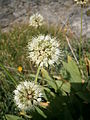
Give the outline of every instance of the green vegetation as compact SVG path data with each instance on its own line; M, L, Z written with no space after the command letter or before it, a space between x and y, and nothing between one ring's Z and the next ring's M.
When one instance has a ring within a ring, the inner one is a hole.
M45 120L43 119L52 120L89 120L90 118L90 81L89 82L90 74L90 53L89 49L90 45L90 40L87 40L87 41L84 45L81 51L81 53L77 52L79 51L79 43L74 36L69 33L68 32L68 36L66 32L67 31L61 30L59 26L58 28L53 26L43 25L41 27L37 28L31 27L27 25L23 25L18 27L14 27L12 31L5 33L0 32L0 120L38 120ZM60 48L63 52L62 60L57 66L56 64L52 67L49 66L48 68L44 67L37 71L38 67L32 62L30 60L27 56L28 56L27 44L32 38L33 37L40 35L38 34L50 35L57 38L57 39L60 44ZM42 105L38 106L36 106L34 110L23 111L17 108L16 104L15 104L13 99L14 95L13 91L15 90L17 85L21 82L26 80L33 81L35 81L34 80L43 87L44 93L43 102L42 100ZM79 54L82 54L81 63L81 67L79 64ZM20 68L21 65L21 70Z

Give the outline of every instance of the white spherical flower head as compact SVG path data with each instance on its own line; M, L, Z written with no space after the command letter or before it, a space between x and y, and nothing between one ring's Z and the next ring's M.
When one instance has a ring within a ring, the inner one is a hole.
M76 3L82 5L87 3L89 1L87 0L74 0Z
M44 19L42 15L38 13L34 14L30 17L29 25L35 27L36 28L43 25L44 23Z
M46 35L40 35L31 39L33 40L28 43L29 56L28 56L31 60L32 61L35 63L36 63L37 67L39 65L42 67L48 67L49 64L50 66L54 64L55 63L57 63L59 59L62 52L61 51L59 48L59 44L56 39L57 38L51 38L51 36L49 35L44 36Z
M14 89L14 95L15 93L14 98L14 100L18 108L21 108L19 109L24 110L33 109L35 105L39 105L42 99L42 95L43 95L41 86L34 83L35 82L26 81L25 82L21 82L17 87L15 91Z

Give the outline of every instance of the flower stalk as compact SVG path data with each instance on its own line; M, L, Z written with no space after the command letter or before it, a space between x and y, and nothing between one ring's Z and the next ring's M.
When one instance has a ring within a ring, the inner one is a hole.
M80 37L80 41L79 52L79 56L80 66L81 64L81 60L82 56L81 51L82 53L82 25L83 13L83 8L81 4L81 28Z
M37 73L35 79L35 83L37 83L38 78L41 67L39 66L37 70Z

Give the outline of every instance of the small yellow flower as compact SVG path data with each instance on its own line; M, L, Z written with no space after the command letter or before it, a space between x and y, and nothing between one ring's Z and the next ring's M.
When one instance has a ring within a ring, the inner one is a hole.
M22 67L20 65L18 68L19 73L20 72L22 72Z

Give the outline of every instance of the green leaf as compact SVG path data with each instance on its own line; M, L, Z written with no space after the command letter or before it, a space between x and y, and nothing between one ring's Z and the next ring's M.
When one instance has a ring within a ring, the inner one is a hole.
M65 82L57 80L56 82L58 87L59 90L60 88L60 90L65 92L70 93L71 87L70 83L69 82Z
M71 58L69 61L68 59L68 63L64 62L63 63L65 69L67 69L65 70L69 72L70 76L70 83L72 83L72 87L76 90L77 90L81 89L81 85L82 81L80 72L76 63L75 64L75 60L74 62Z
M7 115L5 115L7 120L23 120L23 119L17 116L13 115L5 114Z
M49 75L47 71L43 68L41 69L42 77L47 79L49 80L53 80L52 79Z
M70 93L71 87L70 83L68 82L64 82L61 88L64 92Z
M36 111L42 116L45 118L47 118L47 117L41 109L36 106L35 107Z
M67 63L63 62L63 64L65 69L70 73L71 77L70 81L74 83L81 83L82 82L80 73L76 64L74 61L72 61Z
M42 88L47 91L51 96L55 97L55 95L49 88L45 87ZM45 96L47 100L49 99Z
M52 88L56 90L54 91L57 91L57 89L56 83L49 75L47 71L43 68L41 69L42 77L46 79L44 80L47 81L48 85L52 87Z
M56 79L56 83L59 90L62 86L63 82L64 81L57 80Z

